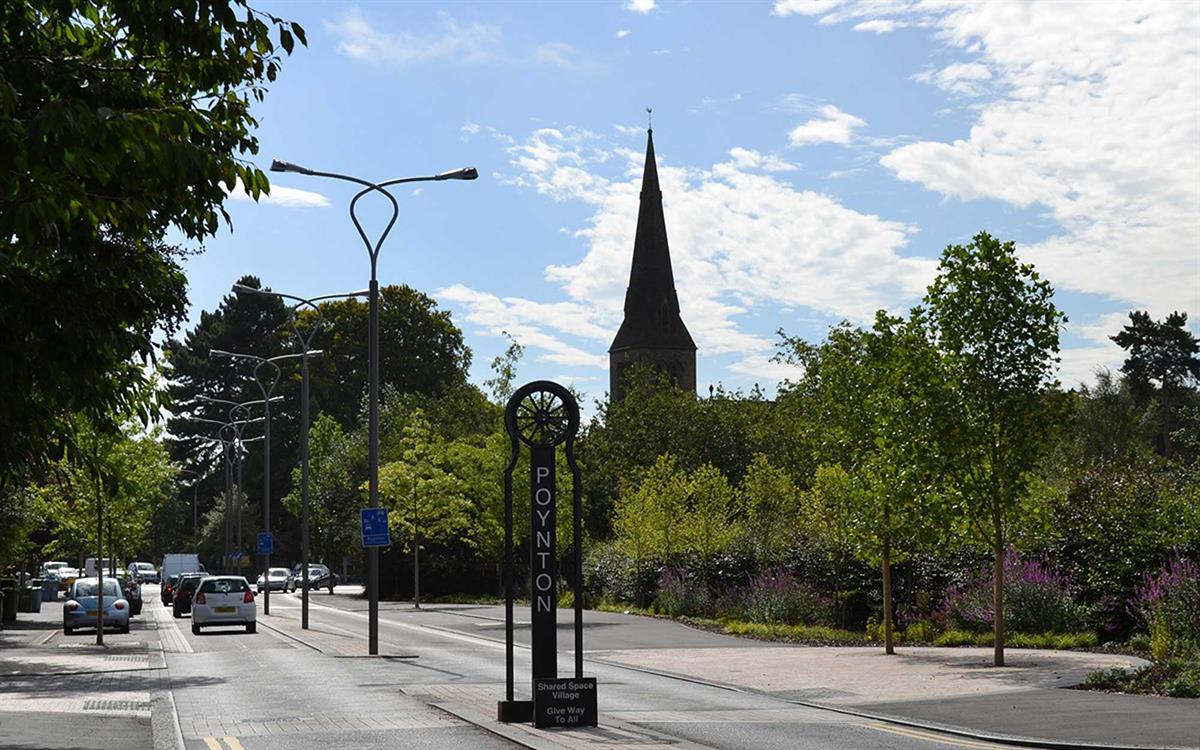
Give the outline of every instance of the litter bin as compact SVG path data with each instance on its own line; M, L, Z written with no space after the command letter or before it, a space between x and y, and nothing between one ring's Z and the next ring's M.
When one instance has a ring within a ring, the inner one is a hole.
M41 606L42 589L39 580L36 585L30 585L21 590L21 606L19 611L29 613L39 613Z
M51 602L56 601L58 594L58 581L53 578L47 578L42 581L41 597L43 602Z
M0 582L0 589L4 595L1 620L5 622L12 622L16 620L18 611L19 599L19 591L15 579L2 579Z

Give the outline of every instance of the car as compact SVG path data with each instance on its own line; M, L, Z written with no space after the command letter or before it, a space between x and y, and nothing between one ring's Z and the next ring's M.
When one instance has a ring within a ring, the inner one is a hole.
M287 591L291 585L291 576L290 571L286 568L269 568L267 572L269 584L264 584L264 577L260 574L257 580L257 589L259 593L263 592L266 585L269 585L270 590L278 590L282 592Z
M174 591L178 583L180 575L173 575L164 579L160 586L160 598L163 605L168 605L172 604L174 596Z
M68 563L61 561L48 561L41 564L40 578L53 578L57 580L59 570L69 567Z
M131 578L136 578L139 583L146 582L158 583L160 579L158 571L152 563L146 562L135 562L130 564L128 569Z
M94 628L99 604L100 582L95 578L79 578L72 583L63 606L63 629L65 635L71 635L78 628ZM123 597L118 579L105 577L103 581L104 609L104 626L114 628L121 633L130 633L130 606L128 601Z
M256 633L256 609L255 596L247 580L240 576L210 576L201 581L192 603L192 634L200 635L202 628L215 625L243 625L248 633Z
M323 564L309 564L309 589L328 588L332 595L334 587L340 582L340 577ZM292 580L289 591L294 591L303 587L303 569L301 565L296 565L291 572Z
M143 601L141 589L141 584L134 576L127 576L121 579L123 593L130 606L130 616L140 616L143 606Z
M76 579L80 577L80 573L77 568L69 567L59 567L57 571L59 591L63 592L67 592Z
M205 573L190 573L181 575L175 590L172 605L172 613L175 618L180 618L185 614L190 613L193 601L193 597L201 581L209 576Z

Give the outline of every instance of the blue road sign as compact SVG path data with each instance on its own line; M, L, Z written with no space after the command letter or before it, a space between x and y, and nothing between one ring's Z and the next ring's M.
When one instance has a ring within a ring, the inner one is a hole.
M270 555L273 551L273 536L271 532L258 532L257 537L258 555Z
M360 511L362 539L363 548L378 547L390 547L390 535L388 526L387 509L383 508L364 508Z

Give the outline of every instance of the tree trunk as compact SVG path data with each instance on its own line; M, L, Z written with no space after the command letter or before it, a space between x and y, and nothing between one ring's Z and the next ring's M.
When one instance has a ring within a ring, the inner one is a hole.
M993 593L994 615L994 666L1001 667L1005 666L1004 655L1004 641L1005 637L1004 616L1004 538L1003 519L998 501L993 513L994 535L994 586Z
M1165 384L1162 390L1163 398L1163 420L1162 435L1165 458L1170 458L1171 454L1170 429L1170 401Z
M892 586L890 562L890 539L885 539L883 544L881 565L883 581L883 601L885 654L894 655L894 633L892 599Z
M414 558L414 578L413 582L414 586L414 607L420 609L419 567L419 537L414 540L413 556Z

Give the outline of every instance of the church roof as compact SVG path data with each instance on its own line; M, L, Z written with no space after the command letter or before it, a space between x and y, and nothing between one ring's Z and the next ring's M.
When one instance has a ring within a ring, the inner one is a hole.
M624 305L624 320L610 348L610 352L636 348L696 350L696 346L680 316L680 309L673 277L651 129L648 138L632 265Z

